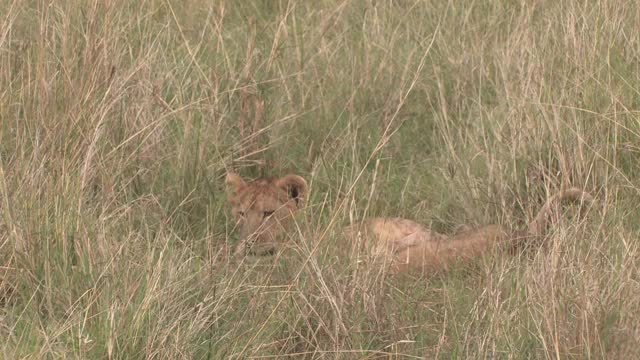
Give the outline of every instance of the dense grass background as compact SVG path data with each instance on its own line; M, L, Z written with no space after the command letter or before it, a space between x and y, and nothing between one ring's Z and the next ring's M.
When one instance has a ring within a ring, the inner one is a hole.
M640 6L632 1L305 1L25 1L0 1L0 356L4 358L285 358L504 358L640 358L640 289L638 235L640 220ZM551 230L546 248L518 256L496 256L442 275L393 277L335 249L340 226L368 215L397 215L414 219L450 235L461 224L503 223L522 227L549 194L569 185L584 187L599 199L584 218L566 213ZM235 263L224 260L225 249L236 242L222 182L228 168L248 177L297 173L307 178L312 190L291 249L275 259Z

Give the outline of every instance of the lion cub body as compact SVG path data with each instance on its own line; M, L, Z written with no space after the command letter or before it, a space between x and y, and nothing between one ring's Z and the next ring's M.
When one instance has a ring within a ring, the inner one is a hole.
M387 254L395 254L423 243L427 243L444 239L445 237L416 222L401 218L390 217L390 218L378 217L367 219L361 223L351 225L344 228L343 233L347 238L353 241L358 241L372 253L376 255Z
M421 270L427 272L442 269L446 269L453 263L458 263L471 260L477 258L490 251L496 245L512 239L512 234L506 229L499 225L489 225L476 229L462 232L449 237L442 236L438 241L423 242L407 248L394 254L394 261L392 264L392 272L407 272L413 270Z
M343 233L347 239L358 243L372 255L381 256L391 265L390 270L395 273L414 270L431 271L449 268L449 264L462 262L477 258L490 251L498 244L516 243L530 237L540 236L552 208L563 200L584 201L591 201L591 195L575 188L561 192L550 198L530 224L527 231L514 233L499 225L489 225L477 229L460 232L450 237L438 233L416 222L401 218L371 218L344 228ZM273 253L279 245L286 241L287 234L292 230L292 215L301 205L307 193L307 183L301 176L289 175L279 178L264 178L250 182L246 182L236 174L229 173L226 180L229 199L233 214L237 221L239 229L240 241L235 255L249 254L262 255Z

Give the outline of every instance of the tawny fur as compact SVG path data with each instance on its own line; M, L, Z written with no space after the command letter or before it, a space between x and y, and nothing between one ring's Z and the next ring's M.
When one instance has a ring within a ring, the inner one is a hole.
M416 222L401 218L372 218L345 228L343 232L347 239L358 242L372 255L384 257L391 265L391 272L405 272L417 269L427 271L445 269L451 264L480 257L489 251L497 244L513 244L524 243L532 238L541 237L546 227L549 216L557 205L564 201L591 202L593 197L576 187L560 192L549 199L524 231L512 232L500 225L489 225L477 229L460 232L450 237L438 233ZM308 187L305 180L297 175L289 175L279 178L261 178L248 183L234 173L229 173L226 180L228 196L234 216L238 222L240 242L236 250L236 255L250 254L263 255L273 253L286 239L294 212L301 207L306 196Z

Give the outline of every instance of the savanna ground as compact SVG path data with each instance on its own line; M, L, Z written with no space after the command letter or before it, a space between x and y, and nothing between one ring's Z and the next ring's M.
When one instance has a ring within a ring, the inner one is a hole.
M637 242L640 220L640 5L632 1L215 1L195 0L33 1L0 1L0 356L4 358L342 358L640 358L640 250ZM569 184L586 188L598 201L582 218L569 206L550 229L546 247L511 256L497 255L443 274L392 277L357 253L340 242L339 227L369 215L400 215L450 235L462 224L504 223L519 227L531 218L547 195ZM286 251L273 258L240 262L224 260L237 240L227 207L223 179L228 168L248 177L297 173L307 178L312 191Z

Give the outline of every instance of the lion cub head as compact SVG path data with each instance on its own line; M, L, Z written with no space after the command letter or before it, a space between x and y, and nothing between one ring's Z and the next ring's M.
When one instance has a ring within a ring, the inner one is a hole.
M236 218L240 241L234 253L239 256L247 254L260 255L272 254L275 250L278 243L283 241L292 222L292 216L295 211L302 207L308 188L306 181L298 175L288 175L281 177L263 178L252 181L246 181L234 173L228 173L226 179L227 194L234 218Z

